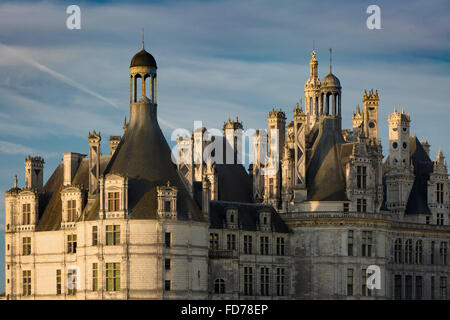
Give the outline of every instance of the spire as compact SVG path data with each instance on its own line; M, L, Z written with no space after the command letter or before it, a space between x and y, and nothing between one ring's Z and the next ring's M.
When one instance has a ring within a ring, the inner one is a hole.
M329 48L330 56L330 75L332 72L332 48Z
M144 28L142 28L142 50L144 50Z
M396 106L394 104L394 113L397 113Z
M14 188L17 188L18 186L18 182L17 175L15 175L14 180Z

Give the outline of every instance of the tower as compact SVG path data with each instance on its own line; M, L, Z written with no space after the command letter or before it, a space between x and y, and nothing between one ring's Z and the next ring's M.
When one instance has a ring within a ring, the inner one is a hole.
M386 204L389 209L395 212L401 212L405 210L414 179L413 168L410 157L410 138L409 134L410 124L410 116L405 114L403 109L400 114L394 107L394 113L390 114L388 119L389 127L389 154L387 170L385 175L386 181Z
M297 106L294 110L294 161L295 164L294 169L294 202L301 202L307 199L306 179L306 134L307 116L299 106L297 102Z
M399 168L410 169L410 116L405 114L403 109L401 113L396 111L396 108L394 108L394 113L390 114L388 119L389 127L389 166L392 168Z
M320 104L319 109L321 110L321 114L328 116L341 117L341 87L339 79L332 73L331 58L331 53L332 51L330 47L330 70L329 74L322 79L320 89Z
M225 157L226 155L225 164L242 164L242 145L243 127L242 122L239 121L238 117L236 117L236 120L232 121L229 117L227 122L225 122L223 127L225 139L226 146L225 147Z
M318 76L318 62L316 58L316 53L314 49L312 52L312 57L310 61L310 74L308 79L304 86L305 106L305 113L309 116L310 120L310 126L312 127L318 118L322 113L319 107L320 103L320 88L321 84L320 80Z
M43 186L43 179L44 159L38 156L35 157L29 156L25 158L25 181L26 179L25 188L28 189L36 189L40 190Z
M271 203L274 207L278 206L281 195L281 161L285 139L285 130L286 118L285 114L281 109L277 111L274 109L269 112L268 120L269 136L268 144L269 148L269 161L266 172L264 177L265 191L264 197L266 203Z
M378 140L378 106L379 100L378 91L372 89L368 92L364 89L364 94L362 102L363 102L363 107L364 129L364 135L368 138L372 138Z
M100 169L101 148L100 150L101 135L100 132L96 133L94 129L93 133L89 132L88 138L89 140L89 196L97 193L99 185Z

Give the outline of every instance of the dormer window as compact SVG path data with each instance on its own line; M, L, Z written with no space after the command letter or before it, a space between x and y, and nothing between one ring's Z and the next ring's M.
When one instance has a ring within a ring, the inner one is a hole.
M106 219L115 218L123 218L127 216L128 210L128 178L119 174L108 174L100 179L100 197L105 201L100 202L100 211Z
M260 225L260 229L263 231L270 231L271 227L271 213L269 212L261 212L260 215L259 219Z
M76 200L68 200L67 203L68 218L68 222L75 222L77 217L76 208Z
M227 209L226 213L226 217L227 221L226 220L227 227L233 229L237 228L238 222L238 213L237 209L233 208L229 208L231 209Z
M31 204L27 203L28 204L23 204L22 209L22 223L23 225L27 225L31 224Z
M118 192L108 192L108 211L112 212L113 211L119 211L120 209L120 193Z
M177 210L176 211L177 205L177 195L178 191L176 187L170 185L168 181L166 186L157 186L158 208L158 213L159 217L166 218L176 218Z
M71 185L67 185L69 186L65 186L61 192L62 212L62 225L61 223L62 228L74 228L82 210L83 196L83 191L81 186Z

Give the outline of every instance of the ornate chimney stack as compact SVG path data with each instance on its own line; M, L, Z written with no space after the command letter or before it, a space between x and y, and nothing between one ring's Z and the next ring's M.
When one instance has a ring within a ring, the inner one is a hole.
M101 140L101 136L100 132L96 134L95 129L91 135L90 131L88 136L89 142L89 196L97 193L99 187L100 165L101 151L100 144Z

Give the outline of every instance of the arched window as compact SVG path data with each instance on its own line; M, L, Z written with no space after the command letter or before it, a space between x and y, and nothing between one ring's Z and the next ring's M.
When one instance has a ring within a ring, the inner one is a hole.
M395 259L395 263L402 263L402 243L401 239L396 239L395 242L394 249Z
M409 264L413 262L412 257L413 248L412 241L411 239L408 239L405 244L405 263L407 263Z
M134 102L136 102L140 100L142 95L142 78L140 74L136 74L134 78Z
M214 283L214 288L216 294L224 294L225 292L225 283L224 279L216 279Z
M422 264L423 262L423 244L421 240L418 240L416 243L415 259L415 263L418 264Z

